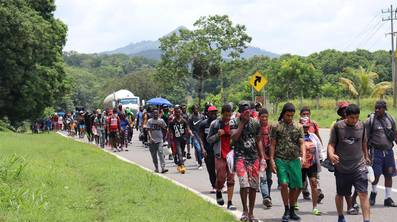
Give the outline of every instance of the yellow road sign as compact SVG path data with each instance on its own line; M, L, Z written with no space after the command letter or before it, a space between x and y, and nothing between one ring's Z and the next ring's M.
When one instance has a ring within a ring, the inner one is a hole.
M266 77L258 71L256 71L254 75L252 75L249 81L250 85L258 92L262 90L264 86L268 83L268 81L267 77Z

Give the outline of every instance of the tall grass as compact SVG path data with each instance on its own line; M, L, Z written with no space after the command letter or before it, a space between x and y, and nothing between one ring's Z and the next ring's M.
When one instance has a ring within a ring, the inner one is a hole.
M325 128L329 128L334 121L340 117L336 114L337 108L337 101L346 101L357 104L357 100L348 98L336 100L331 98L320 98L318 104L316 99L303 99L301 103L298 99L287 101L281 102L275 107L273 106L269 107L272 112L271 116L271 120L275 121L278 117L279 112L281 111L282 107L286 102L290 102L294 104L298 110L297 115L294 115L297 121L299 117L299 109L304 106L307 106L311 108L311 118L319 123L320 127ZM361 110L360 115L360 119L364 121L369 114L374 112L374 106L377 99L373 98L364 98L360 100L360 108ZM397 117L397 109L392 109L392 98L387 98L386 101L388 105L388 111L392 116Z

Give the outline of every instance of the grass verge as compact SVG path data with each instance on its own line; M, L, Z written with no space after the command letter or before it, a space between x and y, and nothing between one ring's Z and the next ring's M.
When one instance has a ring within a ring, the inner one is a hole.
M137 167L119 160L115 157L105 153L93 146L79 143L52 133L36 135L0 132L0 221L137 221L141 222L162 221L182 222L190 221L205 222L235 221L233 216L205 201L194 194L166 180L151 174Z

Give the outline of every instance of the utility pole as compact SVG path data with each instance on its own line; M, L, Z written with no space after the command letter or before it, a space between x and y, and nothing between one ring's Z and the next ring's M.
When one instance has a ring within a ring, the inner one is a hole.
M392 69L392 77L393 97L393 108L396 108L396 102L397 98L396 89L397 84L396 79L396 66L395 62L396 62L395 56L394 35L395 35L394 30L394 26L393 21L396 20L396 13L393 9L393 5L392 5L386 10L382 10L382 14L391 14L387 17L382 19L383 23L385 21L390 21L391 25L391 32L386 34L386 35L390 34L391 36L391 49Z

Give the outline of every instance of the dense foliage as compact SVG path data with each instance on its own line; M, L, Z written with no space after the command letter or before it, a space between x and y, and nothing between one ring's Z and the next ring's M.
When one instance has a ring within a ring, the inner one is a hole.
M350 78L357 82L353 77L352 72L363 69L372 69L371 73L376 72L379 77L373 80L374 85L387 81L391 81L391 64L389 52L383 51L370 52L365 50L359 50L351 52L341 52L334 50L326 50L306 57L291 55L286 55L273 59L266 57L255 57L245 60L239 59L227 62L222 68L223 72L224 94L227 100L235 103L242 99L251 99L251 92L248 82L248 77L258 70L268 77L270 83L265 87L271 103L277 103L288 99L325 97L337 99L343 97L348 97L352 94L339 83L341 78ZM192 97L198 101L198 80L194 78L195 72L166 72L167 68L163 63L138 57L130 57L122 55L92 55L72 53L66 53L64 57L66 64L66 74L72 81L73 88L71 97L73 105L81 105L91 108L101 107L101 103L107 94L123 88L128 89L138 96L144 99L160 96L170 99L173 103L185 103L187 97ZM221 83L220 76L209 74L204 80L202 89L205 101L209 100L218 104L222 104L221 93ZM390 95L391 90L380 93L372 92L376 96ZM136 64L126 71L121 71L128 64ZM364 96L371 96L371 92L365 92Z
M55 5L54 0L0 0L0 92L0 118L8 117L12 125L18 125L23 120L40 116L45 108L49 106L53 106L61 94L67 90L67 85L65 81L64 75L62 55L62 49L65 44L67 27L59 20L54 18L53 13L55 9Z

